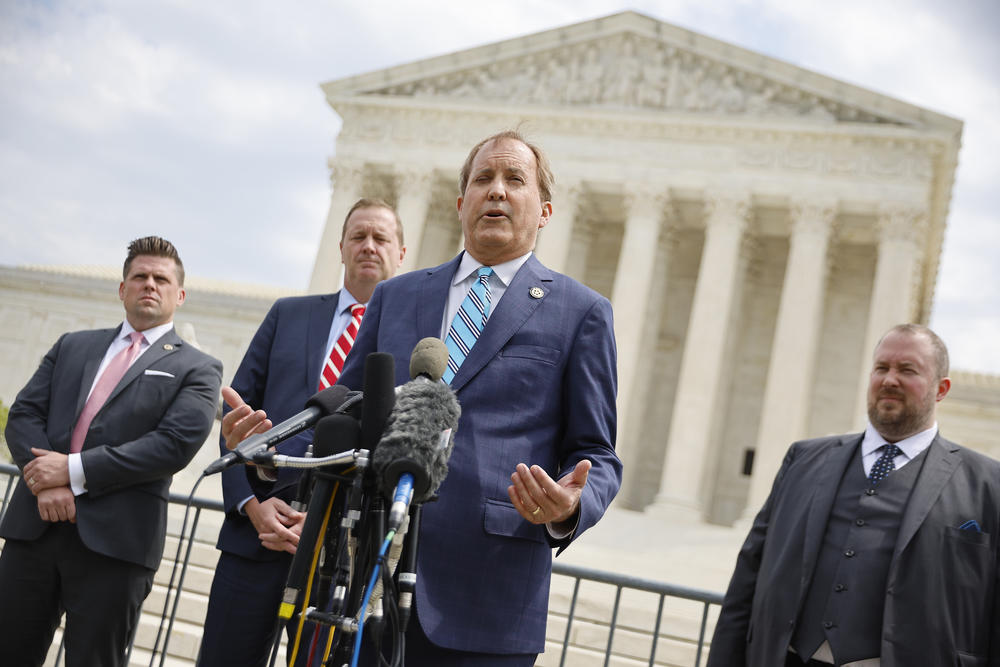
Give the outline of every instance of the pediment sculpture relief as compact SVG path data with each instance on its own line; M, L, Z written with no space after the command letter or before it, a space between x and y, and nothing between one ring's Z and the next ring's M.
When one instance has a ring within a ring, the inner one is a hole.
M830 122L888 123L893 121L717 61L654 39L631 34L624 34L493 62L487 65L369 91L366 94L421 97L428 96L490 101L498 100L513 104L590 106L599 108L663 110L713 114L809 118Z

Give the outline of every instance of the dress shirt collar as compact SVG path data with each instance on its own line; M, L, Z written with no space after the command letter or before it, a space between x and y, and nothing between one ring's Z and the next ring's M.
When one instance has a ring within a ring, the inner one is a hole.
M505 287L509 286L517 272L531 255L531 251L521 256L503 263L491 266L495 274ZM456 286L467 280L484 265L473 257L466 250L463 254L458 268L453 278L452 285Z
M338 299L337 313L343 313L348 312L353 305L360 303L349 291L346 286L341 288Z
M938 426L935 420L933 426L895 443L909 460L913 459L929 446L937 434ZM867 456L886 443L886 439L880 435L870 422L868 422L862 442L862 455Z
M144 337L146 342L149 346L153 345L156 341L173 328L173 321L147 329L141 332ZM126 319L123 322L119 335L116 340L119 340L128 337L132 332L137 330Z

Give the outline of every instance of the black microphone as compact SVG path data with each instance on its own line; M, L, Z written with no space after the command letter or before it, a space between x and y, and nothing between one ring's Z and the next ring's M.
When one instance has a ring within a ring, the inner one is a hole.
M361 421L361 447L373 451L378 443L386 424L386 420L393 408L395 397L395 369L393 355L382 352L375 352L367 354L364 367L362 416Z
M298 593L307 582L310 560L321 532L326 507L329 503L337 483L330 475L317 474L305 519L299 539L298 547L291 561L279 616L284 619L291 618ZM314 436L314 452L317 458L329 455L338 449L357 449L360 439L360 429L356 420L348 415L340 413L335 413L318 421Z
M210 464L204 471L203 476L212 475L238 463L252 459L255 455L265 451L272 446L297 434L311 427L324 416L335 413L347 397L349 389L340 385L334 385L315 394L306 401L306 409L264 432L252 435L239 444L234 450Z
M384 435L372 455L373 468L380 481L384 494L393 500L389 522L389 528L397 528L406 514L411 497L413 502L420 503L433 496L447 475L447 465L453 445L453 432L457 428L460 411L458 401L450 387L442 382L429 380L440 366L441 357L447 360L447 347L438 339L424 339L418 345L421 362L415 365L411 358L411 373L416 373L417 377L399 388L395 397L395 404L389 416Z

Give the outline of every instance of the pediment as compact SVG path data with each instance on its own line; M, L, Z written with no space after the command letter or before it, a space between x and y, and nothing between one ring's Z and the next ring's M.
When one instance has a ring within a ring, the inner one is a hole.
M818 121L941 127L960 131L961 122L671 25L631 11L612 16L324 84L323 88L332 106L350 97L391 98L511 106L536 106L629 111L671 112L766 118L798 118Z

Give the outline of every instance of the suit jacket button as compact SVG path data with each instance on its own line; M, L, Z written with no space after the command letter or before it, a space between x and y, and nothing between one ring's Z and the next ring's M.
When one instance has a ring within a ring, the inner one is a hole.
M866 520L858 518L860 519L856 519L856 525L860 527L865 525L865 521Z
M836 584L834 588L835 592L842 592L846 590L847 590L847 586L843 584Z
M834 627L834 623L831 621L824 621L822 626L826 629L830 629Z
M854 556L856 552L852 549L847 549L844 553L845 556L849 558Z

